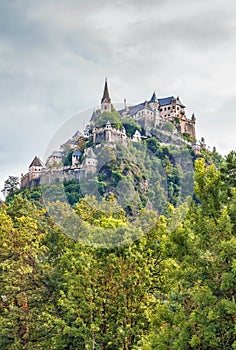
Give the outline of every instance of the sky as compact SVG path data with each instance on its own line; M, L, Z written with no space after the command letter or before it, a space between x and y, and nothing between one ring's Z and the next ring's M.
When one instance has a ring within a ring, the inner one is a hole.
M186 107L186 114L191 117L193 111L197 119L197 138L204 137L209 147L215 147L223 156L235 147L236 114L234 109L236 101L236 87L235 83L236 71L236 21L235 17L236 5L235 0L112 0L42 0L38 1L26 0L0 1L0 161L0 189L9 175L19 176L26 171L35 155L43 159L45 151L58 129L62 130L65 124L65 140L77 129L82 129L86 119L86 113L79 113L100 104L105 78L107 76L112 103L121 103L125 97L129 104L138 103L150 98L155 89L157 97L175 96L179 95ZM75 130L67 130L71 117L78 116Z

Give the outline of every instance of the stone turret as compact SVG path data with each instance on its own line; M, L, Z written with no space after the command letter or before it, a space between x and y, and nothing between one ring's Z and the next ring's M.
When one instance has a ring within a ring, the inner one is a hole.
M23 188L37 186L40 184L40 179L42 175L45 168L41 160L36 156L35 156L28 169L28 173L24 175L22 173L21 182L21 188Z

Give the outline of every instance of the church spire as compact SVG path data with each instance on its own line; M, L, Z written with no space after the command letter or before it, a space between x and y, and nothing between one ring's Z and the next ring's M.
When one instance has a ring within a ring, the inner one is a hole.
M106 111L110 112L111 110L111 99L109 95L107 80L107 79L106 77L105 82L103 96L101 100L101 110L102 112Z

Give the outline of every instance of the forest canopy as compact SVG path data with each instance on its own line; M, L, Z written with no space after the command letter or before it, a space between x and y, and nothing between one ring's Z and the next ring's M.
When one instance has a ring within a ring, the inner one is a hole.
M220 158L216 155L207 153L195 161L194 192L189 202L179 201L172 195L161 215L151 209L145 208L145 220L152 220L153 224L148 231L139 232L137 240L137 231L143 228L130 224L130 210L125 210L111 192L112 186L122 174L111 162L110 173L106 169L99 181L102 193L110 192L99 205L95 196L82 197L76 182L67 184L71 203L57 202L53 204L61 214L70 211L81 221L80 234L89 235L91 228L97 233L102 241L107 239L107 233L116 230L127 237L126 244L106 247L90 245L64 233L63 226L56 223L43 205L40 188L10 191L6 202L0 206L0 272L1 276L0 293L0 349L101 349L105 350L158 349L190 350L207 349L236 349L235 335L236 307L235 301L236 273L236 153L232 152L225 158ZM172 182L176 181L175 166L170 160L171 149L160 149ZM159 145L149 139L148 146L153 152L160 153Z

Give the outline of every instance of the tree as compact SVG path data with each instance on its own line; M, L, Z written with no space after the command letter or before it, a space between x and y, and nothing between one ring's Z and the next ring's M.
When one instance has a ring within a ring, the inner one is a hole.
M219 198L223 198L224 187L220 180L220 174L213 165L207 166L202 158L196 164L195 185L196 193L200 202L191 204L184 221L178 223L169 233L169 240L170 244L168 252L177 264L172 285L158 300L155 315L152 320L152 329L148 339L142 343L142 349L148 350L155 349L191 350L206 349L220 350L227 349L235 349L236 345L235 336L235 320L236 306L235 302L236 282L235 258L236 254L236 241L228 208L231 207ZM173 214L179 209L173 209Z
M141 128L140 124L135 121L132 117L125 117L121 118L121 121L126 130L126 133L128 137L132 137L136 130L140 131L141 133Z
M58 272L62 278L60 297L58 301L65 324L63 332L54 338L56 348L60 348L57 344L63 344L62 348L79 349L101 349L105 350L124 349L131 350L149 331L150 317L153 307L156 301L152 293L165 290L167 284L171 284L171 278L165 279L165 272L172 270L172 259L165 259L167 240L163 239L163 244L158 243L165 229L165 223L162 219L156 228L151 231L147 237L143 236L136 242L127 246L115 247L108 249L88 247L78 244L66 250L58 262ZM84 209L80 206L80 215ZM84 219L90 220L89 216Z
M222 165L221 170L222 178L224 181L228 186L229 187L236 187L236 153L235 151L231 151L226 157L224 162Z
M19 187L19 178L14 176L9 176L7 180L4 183L4 187L2 191L3 192L5 197L7 197L9 195L13 195L13 194Z
M118 129L120 129L122 125L121 122L120 114L116 111L111 111L113 112L103 112L101 116L96 122L96 126L99 127L104 127L108 121L111 123L112 127L114 127Z
M46 234L53 231L45 220L45 209L38 209L27 200L18 195L7 206L3 205L0 209L0 277L1 281L0 288L0 349L14 349L19 350L23 349L28 350L49 348L51 344L50 338L52 334L61 331L61 327L59 315L59 308L56 302L55 295L55 289L53 285L52 270L53 265L49 263L50 257L46 244Z

